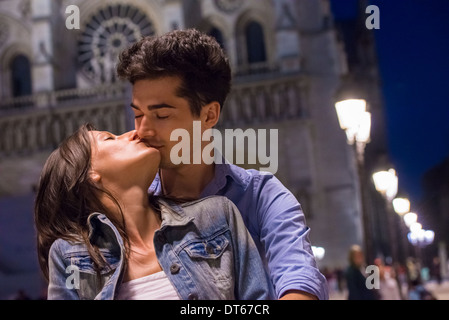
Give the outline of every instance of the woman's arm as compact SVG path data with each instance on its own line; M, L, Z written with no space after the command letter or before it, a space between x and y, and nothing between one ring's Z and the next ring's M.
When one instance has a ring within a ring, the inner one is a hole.
M66 265L60 247L61 240L56 240L51 247L49 253L49 277L48 296L48 300L80 300L76 289L79 289L79 270L73 265Z

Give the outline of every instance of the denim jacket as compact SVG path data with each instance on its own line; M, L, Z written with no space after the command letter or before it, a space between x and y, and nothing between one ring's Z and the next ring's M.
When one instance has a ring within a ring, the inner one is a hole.
M259 253L241 218L239 211L231 201L224 197L214 196L180 205L172 204L159 199L162 220L161 227L154 235L154 245L159 263L181 298L186 300L206 299L210 300L223 299L237 299L248 300L273 298ZM97 276L96 272L93 268L91 259L85 245L81 243L73 243L59 238L52 244L49 254L49 276L48 299L93 299L112 300L118 292L122 279L124 268L124 243L116 228L104 214L93 213L89 216L90 240L97 245L110 266L101 272L101 277Z

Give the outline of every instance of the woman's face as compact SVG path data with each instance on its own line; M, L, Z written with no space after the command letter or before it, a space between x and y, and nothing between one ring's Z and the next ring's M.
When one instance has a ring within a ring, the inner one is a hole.
M92 143L92 151L91 168L94 173L100 175L102 183L110 182L124 186L134 185L144 183L150 185L156 174L160 165L161 157L158 150L151 147L137 137L134 130L119 136L103 131L91 131Z

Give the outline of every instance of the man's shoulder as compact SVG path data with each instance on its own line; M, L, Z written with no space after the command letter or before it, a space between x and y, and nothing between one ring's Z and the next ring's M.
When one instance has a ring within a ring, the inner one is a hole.
M234 181L247 187L251 185L254 187L262 187L267 184L273 186L277 186L281 188L285 188L281 181L272 173L267 171L261 171L254 169L246 169L233 164L228 164L228 170L229 174Z

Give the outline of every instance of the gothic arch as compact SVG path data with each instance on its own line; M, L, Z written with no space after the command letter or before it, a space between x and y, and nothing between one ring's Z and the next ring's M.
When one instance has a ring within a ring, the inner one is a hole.
M229 24L221 17L216 15L212 15L203 19L198 26L199 30L208 34L210 34L214 29L218 30L221 34L223 38L223 46L225 50L229 51L229 46L232 40L232 31Z
M260 10L255 8L251 8L243 12L242 13L237 20L235 30L236 46L237 64L241 72L250 72L255 65L251 66L250 52L248 48L248 41L247 37L248 33L248 26L253 26L260 27L261 37L265 51L265 61L256 63L260 66L267 68L272 68L275 56L275 39L273 21L270 14L264 10Z
M208 34L215 28L222 33L224 45L224 49L229 59L233 70L237 64L235 39L234 38L234 30L233 25L226 21L222 16L218 15L211 15L206 17L199 23L197 28L202 31Z
M31 32L22 22L0 13L0 19L5 26L6 34L3 35L3 40L0 47L0 86L2 90L0 93L1 98L13 97L11 74L11 64L15 57L21 55L27 58L31 65L32 61Z

